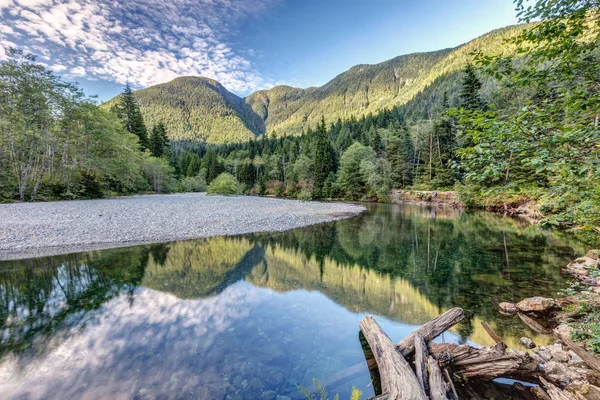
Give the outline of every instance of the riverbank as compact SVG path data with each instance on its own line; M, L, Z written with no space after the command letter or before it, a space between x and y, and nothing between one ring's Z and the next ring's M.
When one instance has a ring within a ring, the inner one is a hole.
M335 202L313 202L242 196L207 196L203 194L175 194L171 195L146 195L112 199L68 201L41 203L17 203L0 205L0 260L34 257L141 244L269 231L281 231L350 217L361 213L365 208L357 205Z

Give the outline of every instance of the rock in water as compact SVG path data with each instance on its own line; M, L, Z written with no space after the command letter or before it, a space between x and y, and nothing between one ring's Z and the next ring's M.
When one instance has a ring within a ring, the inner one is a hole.
M532 349L536 347L536 345L531 339L526 337L522 337L519 341L522 345L528 349Z
M511 315L516 314L518 311L517 306L513 303L503 302L499 304L499 306L500 312L504 314Z
M525 312L542 312L550 310L554 307L554 300L550 298L538 297L530 297L532 298L527 298L516 304L516 306L520 311Z

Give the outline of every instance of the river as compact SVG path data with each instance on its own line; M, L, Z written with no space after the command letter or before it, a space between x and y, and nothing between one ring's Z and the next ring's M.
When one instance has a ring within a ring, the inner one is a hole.
M542 345L552 339L530 332L518 319L500 316L496 304L534 295L553 296L567 284L559 269L588 250L575 237L495 215L418 206L368 205L368 212L349 219L282 232L205 239L4 262L0 263L0 398L62 399L99 398L124 399L302 399L297 386L311 387L313 379L328 383L336 374L360 363L364 366L348 380L327 389L346 399L354 385L363 391L363 398L375 394L359 337L358 323L366 314L373 315L394 341L400 340L423 323L452 307L463 307L469 319L437 340L488 345L492 344L480 324L487 320L511 347L519 348L519 337L527 336Z

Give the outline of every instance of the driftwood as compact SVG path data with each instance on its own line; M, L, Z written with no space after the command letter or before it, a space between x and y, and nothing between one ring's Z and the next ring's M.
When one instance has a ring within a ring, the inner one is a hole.
M359 326L373 353L374 360L366 359L369 369L378 368L382 393L374 399L447 399L450 389L455 398L463 398L477 400L491 397L508 399L543 400L579 400L584 398L579 394L580 389L591 394L587 399L596 399L596 395L600 390L593 385L600 369L600 362L560 332L554 332L562 342L535 350L538 354L515 350L509 350L488 323L482 323L483 327L497 343L490 348L476 348L466 345L434 343L430 341L465 317L461 309L453 309L426 324L395 346L371 316L360 321ZM506 378L543 385L530 387L517 382L508 385L495 382L496 378ZM590 368L572 365L567 347L587 364ZM354 373L352 367L340 374L345 379ZM366 366L362 363L357 370L364 371ZM371 353L366 351L366 357L370 359Z
M445 400L447 399L444 380L442 374L442 372L439 366L438 361L431 356L428 356L427 363L429 375L430 399L435 400Z
M415 337L415 363L416 375L419 382L425 393L428 394L429 392L429 378L427 368L428 351L427 346L423 337L419 333Z
M586 365L597 372L600 372L600 360L590 354L582 347L574 343L569 337L558 330L553 331L557 337L578 356L583 360Z
M487 322L483 321L481 323L483 327L490 337L497 343L503 342L502 341L502 339L498 336Z
M464 311L460 308L453 308L430 321L398 343L397 348L400 353L405 357L410 357L415 349L415 336L419 334L428 342L434 339L465 318Z
M541 378L541 382L543 383L547 390L547 392L551 400L585 400L584 396L576 395L572 394L566 391L561 390L551 383L547 382L544 378Z
M416 376L408 363L401 354L396 351L394 346L389 338L372 317L366 317L360 322L359 326L371 348L378 366L381 379L382 395L376 397L379 400L387 399L392 400L410 399L419 400L426 400L427 397Z
M446 354L446 358L451 359L451 367L454 373L459 375L467 379L474 379L488 381L501 377L530 380L537 380L537 363L530 357L528 353L519 351L507 352L505 343L499 343L490 348L477 349L468 345L446 344L437 344L433 343L429 345L433 354Z

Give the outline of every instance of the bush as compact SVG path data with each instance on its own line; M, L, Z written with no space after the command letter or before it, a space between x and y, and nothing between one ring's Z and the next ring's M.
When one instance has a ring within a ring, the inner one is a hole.
M208 189L208 194L215 195L232 195L238 193L238 183L235 177L228 173L223 173L218 176L209 184Z
M198 175L194 177L187 177L183 178L180 182L180 190L183 192L205 192L207 189L206 179L202 176Z
M313 196L312 191L310 191L306 189L303 189L298 193L297 198L298 200L303 201L308 201L312 200Z

